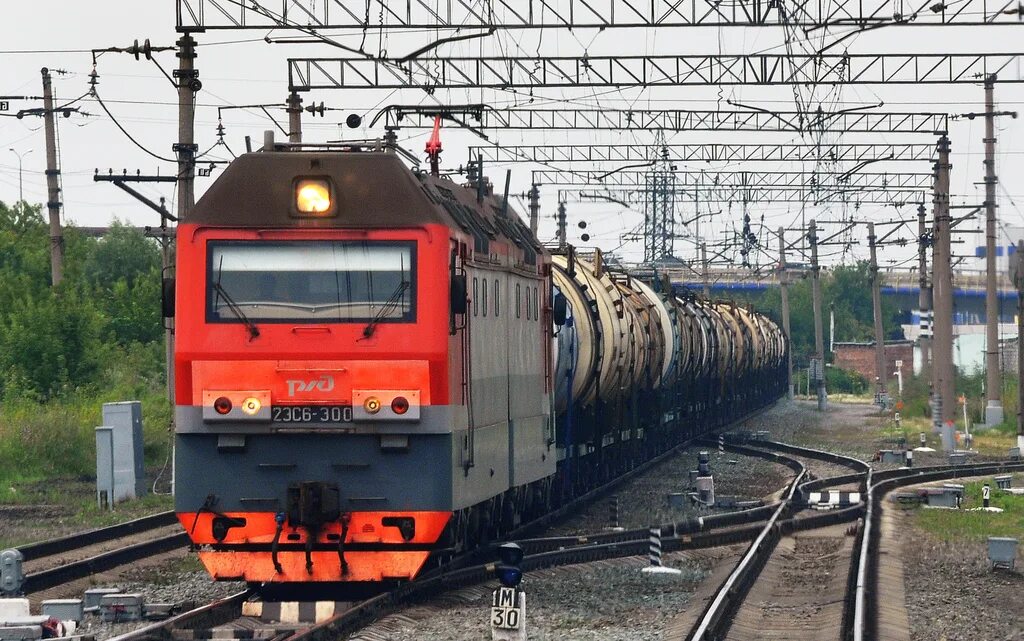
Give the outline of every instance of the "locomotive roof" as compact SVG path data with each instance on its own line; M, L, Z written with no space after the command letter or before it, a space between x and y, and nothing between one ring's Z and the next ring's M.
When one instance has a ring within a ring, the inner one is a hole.
M199 200L188 218L187 223L224 227L265 228L283 227L320 229L339 228L387 228L442 224L472 236L475 253L489 254L491 242L506 243L524 250L523 262L533 264L542 248L512 208L503 214L500 200L492 195L485 197L482 204L477 202L475 190L457 184L447 179L416 173L409 169L394 152L344 152L283 151L247 153L234 160ZM295 217L291 215L296 179L325 177L333 181L336 214L329 217Z

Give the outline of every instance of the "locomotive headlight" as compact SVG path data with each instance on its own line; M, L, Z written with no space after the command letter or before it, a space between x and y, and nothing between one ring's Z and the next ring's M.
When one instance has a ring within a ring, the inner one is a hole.
M408 401L405 397L399 396L392 400L391 405L392 411L397 415L404 415L408 411L410 406Z
M366 398L363 405L365 410L368 414L375 414L379 412L381 408L381 404L380 400L376 397L371 396L371 397Z
M254 397L247 397L242 403L241 408L244 413L251 416L255 415L260 411L262 404L258 398Z
M322 179L302 179L297 182L295 190L296 196L296 210L301 214L309 214L314 215L327 213L331 207L331 191L329 183Z
M226 415L232 410L232 401L228 398L223 396L217 398L214 402L213 407L216 412L221 415Z

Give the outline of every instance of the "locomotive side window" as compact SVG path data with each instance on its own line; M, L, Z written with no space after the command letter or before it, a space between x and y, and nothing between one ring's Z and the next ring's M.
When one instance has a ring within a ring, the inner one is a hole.
M499 282L496 278L494 281L494 316L497 317L499 316L499 305L500 293Z
M485 317L487 316L488 298L488 281L485 277L482 280L481 302L482 306L482 316Z
M207 321L212 322L239 323L248 322L415 322L416 281L415 276L415 242L353 241L298 241L276 242L216 241L208 243Z
M473 297L472 301L473 307L473 315L477 317L479 309L478 302L478 278L474 276L473 281Z
M538 292L538 288L534 286L533 291L533 317L535 321L539 319Z
M521 318L521 302L520 300L521 296L520 289L520 284L517 282L515 292L515 313L517 319Z

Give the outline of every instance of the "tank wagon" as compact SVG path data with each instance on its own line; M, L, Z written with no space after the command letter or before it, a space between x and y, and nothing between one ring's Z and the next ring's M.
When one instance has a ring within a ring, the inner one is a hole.
M676 444L775 400L783 391L786 344L777 326L761 314L723 303L713 303L605 268L599 254L547 251L485 183L466 186L409 167L396 147L354 144L345 148L290 147L245 154L231 163L177 228L177 280L166 284L165 314L176 317L176 512L212 577L260 583L371 583L416 577L432 553L439 556L482 544Z

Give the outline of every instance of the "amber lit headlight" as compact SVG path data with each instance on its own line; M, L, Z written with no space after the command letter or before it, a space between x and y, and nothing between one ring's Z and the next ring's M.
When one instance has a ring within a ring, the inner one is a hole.
M256 415L260 411L262 404L258 398L250 397L244 400L241 407L242 411L246 414L252 416Z
M328 181L321 179L302 179L297 182L295 190L296 198L296 210L301 214L317 215L327 213L331 207L331 190Z
M369 414L375 414L379 412L381 408L381 403L379 399L371 396L367 398L364 402L364 407L365 411Z

